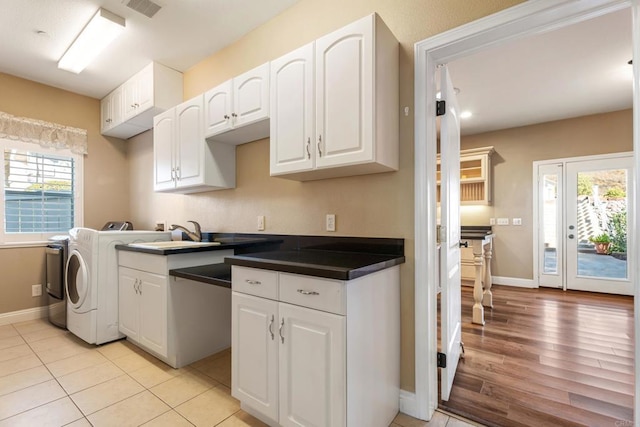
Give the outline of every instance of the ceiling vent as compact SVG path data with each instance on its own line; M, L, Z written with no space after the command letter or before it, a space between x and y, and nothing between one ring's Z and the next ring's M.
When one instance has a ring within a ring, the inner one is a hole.
M152 18L161 8L161 6L149 0L129 0L126 5L128 7L148 17L148 18Z

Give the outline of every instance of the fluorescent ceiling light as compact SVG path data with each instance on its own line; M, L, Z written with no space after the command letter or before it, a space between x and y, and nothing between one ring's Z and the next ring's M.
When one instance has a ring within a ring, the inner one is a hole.
M74 41L59 61L58 68L63 69L78 74L125 29L125 19L104 9L100 8Z

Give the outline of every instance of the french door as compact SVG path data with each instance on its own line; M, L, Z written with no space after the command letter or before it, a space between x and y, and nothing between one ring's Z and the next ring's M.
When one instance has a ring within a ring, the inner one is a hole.
M629 261L634 258L627 252L628 218L632 218L632 205L626 195L631 194L632 154L624 154L571 159L537 165L538 205L538 268L540 285L567 289L629 295L633 295L633 287L629 279Z

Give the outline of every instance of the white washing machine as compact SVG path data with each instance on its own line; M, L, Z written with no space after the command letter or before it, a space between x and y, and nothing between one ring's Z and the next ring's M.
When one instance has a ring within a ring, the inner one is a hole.
M74 228L69 231L69 254L66 266L65 290L67 297L67 329L90 344L100 344L115 340L123 337L118 328L118 266L116 245L128 243L171 240L171 232L133 231L101 231L85 228ZM107 224L104 229L114 229Z

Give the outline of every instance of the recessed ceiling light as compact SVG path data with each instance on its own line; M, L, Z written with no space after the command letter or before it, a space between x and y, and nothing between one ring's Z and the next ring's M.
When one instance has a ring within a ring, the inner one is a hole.
M460 118L463 119L469 118L473 115L472 112L468 111L463 111L462 113L461 111Z

